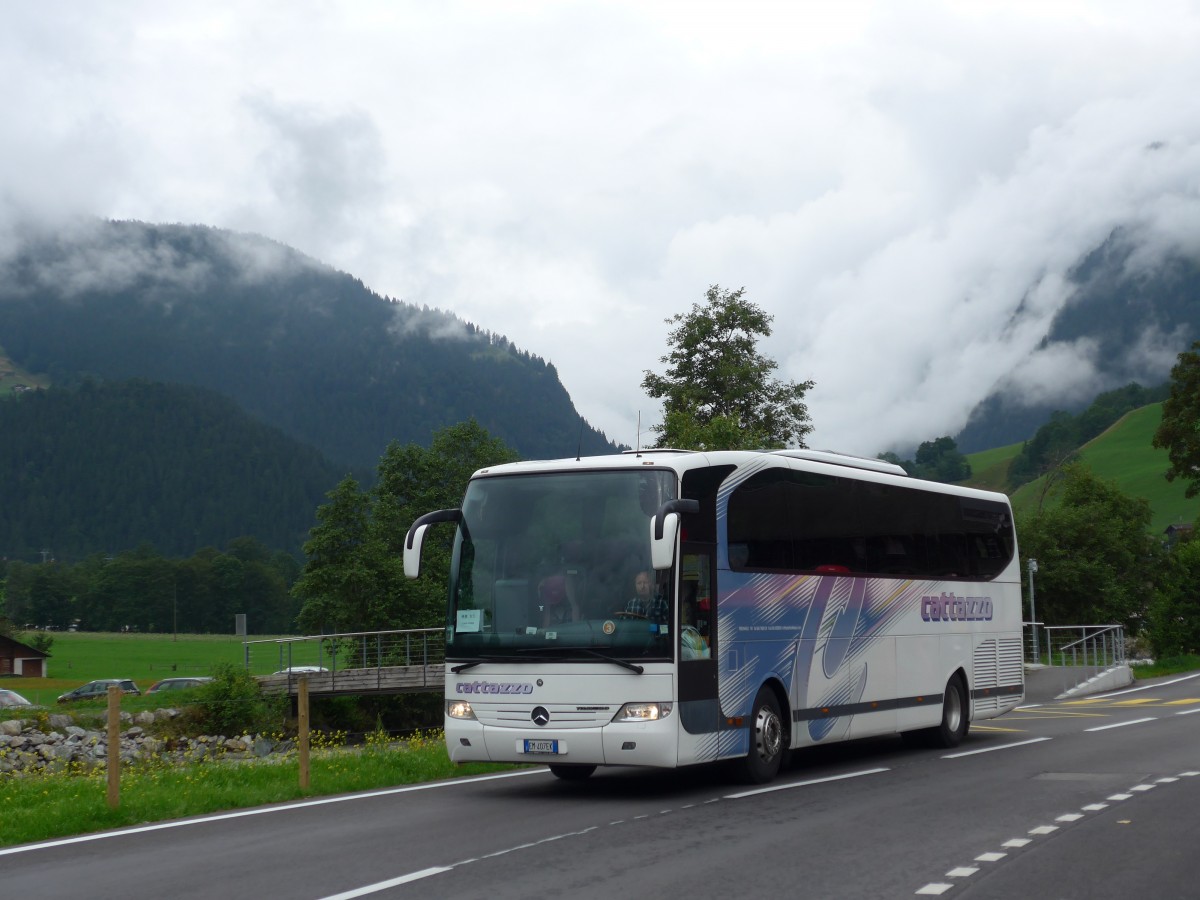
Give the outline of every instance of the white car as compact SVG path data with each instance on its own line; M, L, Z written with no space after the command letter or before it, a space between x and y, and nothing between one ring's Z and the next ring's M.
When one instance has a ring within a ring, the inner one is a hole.
M21 695L12 690L4 689L0 689L0 708L32 707L33 704Z
M328 672L328 669L320 666L303 665L289 667L273 673L275 675L290 675Z

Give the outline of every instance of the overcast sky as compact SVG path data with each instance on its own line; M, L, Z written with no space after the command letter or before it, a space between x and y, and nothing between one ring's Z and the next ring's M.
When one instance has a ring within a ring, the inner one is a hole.
M1088 347L1036 351L1055 312L1070 299L1063 274L1119 224L1137 234L1147 260L1174 247L1200 248L1200 4L1107 2L603 2L23 2L11 0L0 33L0 228L22 217L73 215L201 224L262 233L354 275L380 294L453 312L554 363L581 414L613 439L631 444L661 413L639 388L644 368L662 370L668 316L690 309L713 283L738 288L774 316L775 335L763 346L787 379L812 380L810 446L868 454L958 431L973 405L1013 371L1039 400L1049 384L1088 394ZM1166 363L1180 348L1160 347Z

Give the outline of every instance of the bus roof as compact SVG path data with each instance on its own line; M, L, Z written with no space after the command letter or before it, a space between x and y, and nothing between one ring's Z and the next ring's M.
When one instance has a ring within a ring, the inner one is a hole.
M885 461L825 451L802 449L764 450L697 451L668 448L653 448L601 456L523 461L482 468L474 473L473 478L503 475L614 469L628 469L654 466L672 469L680 475L691 469L722 465L740 467L757 463L805 470L963 496L1009 502L1003 493L914 478L908 475L902 467ZM856 470L850 474L846 469Z

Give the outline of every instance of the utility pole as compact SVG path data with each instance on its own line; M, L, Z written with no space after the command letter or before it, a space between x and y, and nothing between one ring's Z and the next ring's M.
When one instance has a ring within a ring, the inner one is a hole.
M1033 558L1029 558L1027 562L1029 577L1030 602L1031 610L1031 622L1033 630L1033 652L1035 664L1040 664L1040 653L1038 633L1038 626L1036 613L1035 590L1034 574L1039 570L1037 560Z

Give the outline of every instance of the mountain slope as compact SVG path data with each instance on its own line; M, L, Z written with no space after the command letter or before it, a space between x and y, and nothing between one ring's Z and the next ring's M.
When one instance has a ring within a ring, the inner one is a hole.
M434 430L472 417L527 458L613 452L618 448L580 419L551 364L450 315L379 297L355 279L264 238L195 226L158 226L132 222L92 222L67 231L28 234L18 251L0 262L0 343L19 366L67 384L87 375L108 379L140 378L206 387L232 398L249 413L347 465L372 469L390 441L427 443Z
M233 538L248 534L269 547L298 555L324 496L346 473L315 451L250 418L229 400L205 389L140 382L85 384L77 391L51 388L0 401L0 545L0 557L35 560L43 549L62 560L75 560L94 552L114 553L147 542L166 555L189 555L203 546L226 547Z
M1168 482L1164 475L1169 465L1167 451L1151 447L1151 440L1162 418L1162 403L1154 403L1128 413L1112 426L1079 449L1079 458L1101 478L1114 481L1125 494L1149 500L1153 513L1151 527L1152 533L1161 534L1170 523L1193 523L1200 512L1200 502L1184 498L1186 485L1180 481ZM1022 444L1014 444L1007 447L968 455L974 474L969 484L996 490L1006 490L997 480L1020 451ZM1036 507L1044 485L1044 477L1020 486L1012 495L1013 508L1020 513L1032 512Z
M1200 261L1194 252L1190 256L1176 252L1154 251L1146 236L1119 228L1070 272L1071 297L1056 316L1038 351L1045 357L1058 357L1072 372L1060 367L1058 375L1067 380L1076 370L1086 373L1090 393L1067 397L1063 388L1054 384L1052 374L1034 388L1020 384L1021 372L1013 372L976 406L963 429L955 437L960 450L966 454L1009 444L1032 435L1055 409L1075 413L1086 407L1093 395L1133 382L1154 386L1166 380L1178 354L1200 338Z

